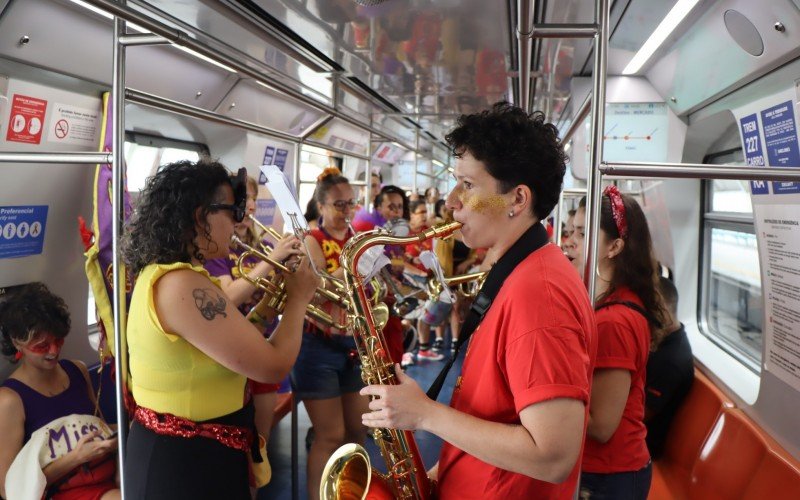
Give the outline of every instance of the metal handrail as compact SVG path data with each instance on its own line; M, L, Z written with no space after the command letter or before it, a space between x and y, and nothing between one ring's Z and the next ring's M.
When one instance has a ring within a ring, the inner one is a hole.
M580 23L570 24L547 23L545 24L533 24L532 38L591 38L595 37L598 31L598 25L594 24L578 24Z
M781 181L800 181L800 168L788 168L725 166L714 166L703 164L660 163L640 162L603 162L600 167L601 174L605 177L615 177L682 178L744 180Z
M108 152L56 152L44 153L24 152L14 153L0 152L0 163L47 163L70 164L80 164L84 163L93 164L101 164L112 163L113 159L113 154Z

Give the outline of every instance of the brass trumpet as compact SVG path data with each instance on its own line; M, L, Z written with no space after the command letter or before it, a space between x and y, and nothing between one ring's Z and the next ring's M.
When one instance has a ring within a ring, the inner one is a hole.
M468 273L445 278L445 285L448 287L457 287L455 291L464 298L474 298L482 286L489 272L478 272ZM428 297L432 299L439 297L443 290L442 283L434 276L428 279L426 283L427 293Z
M285 284L281 276L277 274L271 279L260 277L250 277L244 267L244 262L250 255L267 263L284 273L294 272L280 262L271 259L268 254L247 244L235 235L232 235L232 242L245 250L236 261L240 276L256 287L263 291L265 295L266 305L279 313L283 311L286 301L286 295ZM315 294L317 298L330 301L346 310L348 309L348 299L343 287L338 283L321 277L321 286L317 287ZM329 314L313 304L309 304L306 309L306 316L324 325L343 330L348 329L348 325L336 322ZM325 288L326 283L332 283L333 291Z

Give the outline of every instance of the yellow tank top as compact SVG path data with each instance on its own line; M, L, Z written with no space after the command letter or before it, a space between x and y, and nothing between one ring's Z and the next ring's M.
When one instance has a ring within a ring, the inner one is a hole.
M156 314L153 293L154 285L163 275L174 270L187 269L209 276L205 269L186 263L175 263L167 265L152 264L145 267L137 278L128 318L127 339L129 350L128 362L131 380L130 387L137 404L160 413L169 413L195 421L202 421L226 415L242 408L246 378L222 366L178 335L164 331ZM215 278L211 278L215 285L220 285Z

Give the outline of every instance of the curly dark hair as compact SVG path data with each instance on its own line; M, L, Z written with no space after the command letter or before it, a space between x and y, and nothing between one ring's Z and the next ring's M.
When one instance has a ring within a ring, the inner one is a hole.
M456 126L445 138L454 157L459 158L468 151L475 159L484 163L490 175L499 181L501 192L506 193L521 183L530 188L534 196L531 212L541 221L552 211L558 200L562 187L567 158L555 126L544 121L544 114L540 112L527 113L521 109L503 101L493 105L491 109L474 114L460 116Z
M653 249L652 240L647 220L638 202L631 196L622 194L628 230L623 249L613 260L623 265L615 265L613 274L608 290L596 299L598 304L621 286L626 286L642 301L644 308L648 313L647 317L651 332L651 351L657 347L665 334L663 328L670 325L670 317L659 288L659 277L658 266ZM600 221L600 229L611 239L619 239L620 235L614 219L609 195L605 194L602 197ZM585 198L578 206L585 207Z
M203 263L203 258L193 243L198 234L195 218L196 209L201 208L201 220L205 221L207 216L212 210L208 206L220 200L222 195L221 186L232 186L228 170L219 162L207 158L194 162L184 160L165 165L154 175L148 179L123 237L123 258L134 276L146 266L153 263L167 264L177 262L191 262L191 256ZM203 236L210 240L210 226L204 221Z
M41 332L48 332L58 338L63 338L67 336L70 330L71 322L69 311L63 299L52 293L42 282L34 282L22 286L9 292L0 303L0 348L2 354L11 357L18 351L12 342L25 343L29 341L37 334Z

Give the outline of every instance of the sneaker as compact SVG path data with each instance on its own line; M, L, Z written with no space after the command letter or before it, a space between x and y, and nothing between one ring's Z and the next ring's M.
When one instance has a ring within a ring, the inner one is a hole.
M437 353L430 350L420 350L417 355L419 360L420 359L432 361L440 361L445 357L441 353Z
M401 368L405 369L409 366L414 365L414 358L412 353L410 352L406 352L402 355L401 362Z
M438 339L435 339L432 345L432 350L436 353L440 353L443 349L444 344L444 340L440 338L436 338Z

